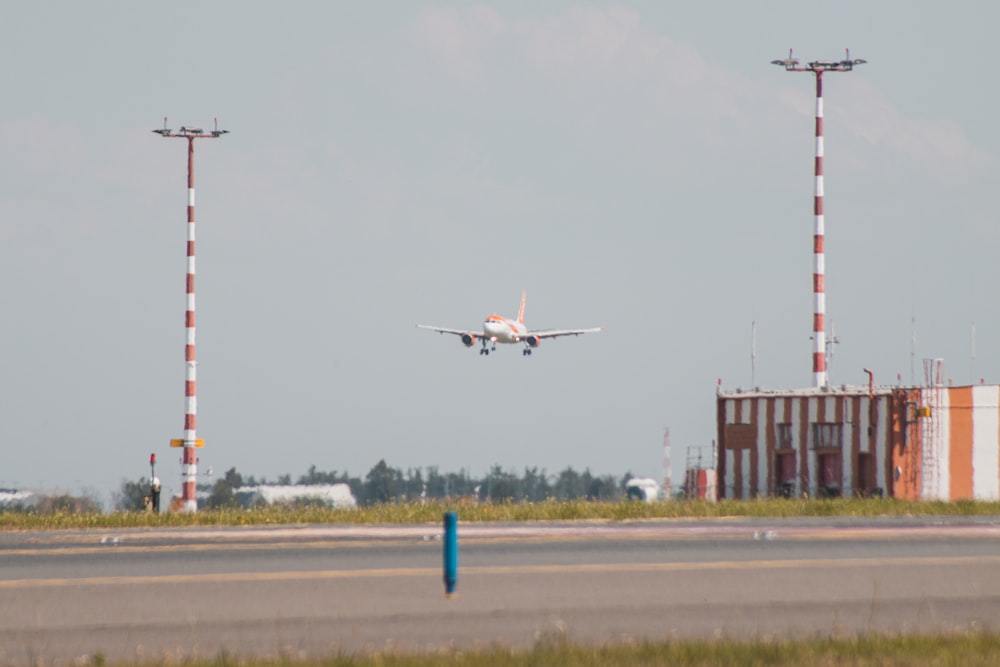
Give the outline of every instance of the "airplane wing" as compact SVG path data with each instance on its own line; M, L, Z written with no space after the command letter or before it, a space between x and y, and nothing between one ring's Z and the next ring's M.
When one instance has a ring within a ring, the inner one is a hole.
M535 336L540 339L553 338L564 336L576 336L588 333L594 333L602 331L603 327L595 327L597 328L577 329L551 330L546 330L528 331L526 335L530 335Z
M482 337L483 335L481 331L472 331L455 329L438 327L428 325L416 324L417 328L427 329L441 333L445 333L462 336L468 334L477 337Z

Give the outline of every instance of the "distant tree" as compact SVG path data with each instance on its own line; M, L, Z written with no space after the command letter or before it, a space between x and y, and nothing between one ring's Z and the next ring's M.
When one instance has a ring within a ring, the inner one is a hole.
M366 477L365 486L365 499L367 504L386 503L396 499L398 495L397 479L400 473L387 465L384 459L380 459L378 463L371 469Z
M296 483L298 485L317 485L326 484L347 483L347 473L338 476L336 470L328 472L319 471L315 465L311 465L306 475L301 476Z
M144 498L150 494L150 482L148 478L142 477L135 481L123 480L119 491L113 494L113 505L115 509L127 512L140 511L144 511Z
M499 465L494 465L491 470L485 481L485 499L494 502L498 502L512 501L518 499L518 493L520 485L520 480L512 473L504 472Z
M237 472L236 468L234 467L225 472L223 480L228 484L231 489L235 489L243 486L243 478L241 474Z
M243 486L243 476L233 467L226 471L222 479L218 479L212 486L206 504L207 508L212 509L219 509L234 508L238 506L234 491Z
M233 489L223 478L215 482L205 504L208 509L218 509L235 508L237 503Z
M402 470L398 468L392 469L394 479L396 494L394 500L397 501L406 501L407 498L406 493L406 486Z
M296 483L298 485L312 485L317 483L316 479L318 475L316 465L314 464L309 467L307 474L300 477Z
M524 475L520 483L523 496L524 499L530 502L540 502L552 496L553 492L544 469L539 473L537 466L532 468L525 467Z
M421 499L425 495L426 487L421 468L411 468L407 470L405 478L402 483L403 494L406 499L413 500Z
M544 468L525 467L522 477L495 464L484 477L472 477L464 467L457 472L442 473L438 466L403 470L389 467L382 458L363 479L333 470L323 472L314 464L294 483L302 485L347 483L357 502L362 505L403 500L415 500L423 497L440 499L468 497L477 494L480 500L538 502L551 498L566 500L585 498L596 500L617 500L624 496L626 482L634 476L629 472L618 482L613 475L596 476L587 468L581 474L569 466L557 475L549 475ZM267 477L242 476L234 467L214 484L205 487L211 502L227 508L236 504L231 492L243 485L268 484ZM143 479L138 482L123 482L122 493L116 495L116 506L136 501L141 505L142 496L148 493ZM274 484L292 485L292 475L279 475Z
M450 473L445 476L446 495L450 497L467 497L473 495L477 486L482 486L481 481L471 478L466 469L462 468L458 473Z
M429 466L427 469L426 479L427 489L427 494L429 498L444 499L448 494L446 488L447 484L447 480L445 476L441 475L437 466Z
M366 491L364 482L359 477L350 477L345 471L344 475L345 481L349 486L352 494L355 498L357 503L361 504L365 504L364 500Z
M618 499L622 495L618 491L616 482L611 475L606 475L602 477L592 477L587 488L587 499L594 501L606 501Z
M575 471L572 467L569 467L558 474L555 484L555 495L558 500L572 500L585 495L586 491L582 484L581 475Z

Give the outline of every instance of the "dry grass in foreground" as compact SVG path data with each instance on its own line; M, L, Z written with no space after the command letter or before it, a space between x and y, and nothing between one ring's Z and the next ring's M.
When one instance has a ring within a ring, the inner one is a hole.
M165 660L126 664L142 667L177 665L196 667L548 667L555 665L577 667L600 667L622 665L642 666L717 667L725 665L783 667L818 665L826 667L897 667L936 666L974 667L997 665L1000 660L1000 635L985 632L946 636L875 636L797 641L770 641L738 642L730 640L678 642L645 642L628 645L587 647L558 642L541 644L530 650L520 651L497 647L482 651L451 650L429 654L410 654L398 652L381 652L360 656L332 656L316 658L286 657L271 659L241 657L223 653L210 660ZM105 667L111 665L99 653L83 664Z

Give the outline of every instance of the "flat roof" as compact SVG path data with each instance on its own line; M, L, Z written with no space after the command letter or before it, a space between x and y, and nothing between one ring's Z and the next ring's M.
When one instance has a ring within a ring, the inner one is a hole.
M853 395L868 396L870 392L875 395L890 395L895 391L901 389L912 389L912 387L905 387L897 385L875 385L870 389L868 385L844 385L832 386L825 388L779 389L766 389L759 387L745 389L739 387L730 391L718 390L718 396L724 398L741 398L764 397L813 397Z
M880 396L890 395L896 391L919 391L933 388L948 389L987 387L996 388L1000 387L996 384L953 385L932 387L919 385L875 385L870 389L868 385L851 385L841 384L823 388L779 389L766 389L759 386L752 388L737 388L729 391L718 389L717 396L721 398L741 398L764 397L814 397L854 395L866 396L870 393Z

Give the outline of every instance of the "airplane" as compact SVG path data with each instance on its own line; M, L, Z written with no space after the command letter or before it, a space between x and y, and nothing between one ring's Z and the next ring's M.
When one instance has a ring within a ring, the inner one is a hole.
M484 322L482 331L469 331L418 324L416 327L459 336L465 347L472 347L477 340L481 341L480 355L488 355L491 351L495 352L497 343L511 344L524 343L523 356L530 356L533 349L538 347L543 339L571 335L575 336L602 331L601 327L584 329L546 330L531 331L526 328L524 315L526 292L522 293L517 319L513 320L495 314L487 317Z

